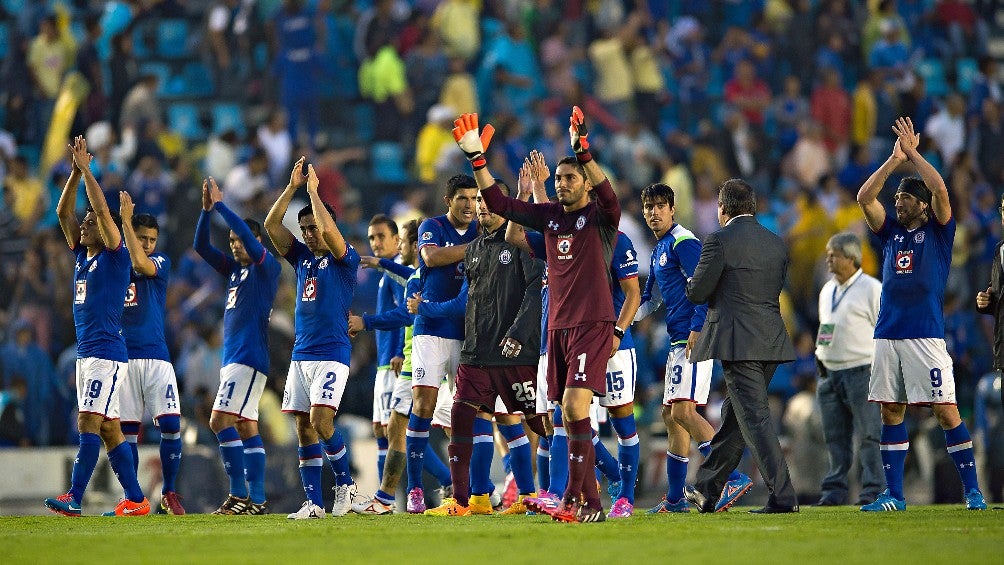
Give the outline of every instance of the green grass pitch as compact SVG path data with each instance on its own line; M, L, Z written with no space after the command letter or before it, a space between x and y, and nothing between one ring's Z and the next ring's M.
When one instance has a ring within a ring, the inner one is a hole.
M253 517L223 517L207 515L159 516L132 518L0 517L0 562L6 563L495 563L602 564L641 563L948 563L954 564L1001 563L1004 546L1004 511L969 512L958 506L918 506L901 513L865 514L854 508L804 508L800 514L763 516L747 514L747 508L735 508L726 514L646 515L600 524L558 524L540 516L492 516L449 518L401 515L378 517L350 516L313 521L293 522L280 515Z

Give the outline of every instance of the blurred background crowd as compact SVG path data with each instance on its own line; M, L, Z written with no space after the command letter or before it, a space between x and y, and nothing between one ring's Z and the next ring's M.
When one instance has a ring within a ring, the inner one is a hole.
M0 0L0 178L3 186L0 219L0 444L11 446L75 445L74 340L70 294L73 260L58 229L54 207L70 168L65 139L84 133L95 158L92 165L113 209L121 189L161 221L160 247L174 262L168 297L168 339L181 387L189 441L216 445L207 423L219 378L224 281L191 250L202 177L217 178L230 208L262 220L298 157L306 154L319 173L323 198L334 206L342 233L365 255L368 217L383 212L400 221L443 213L444 179L469 168L449 133L456 115L476 111L498 129L490 154L492 171L512 184L529 149L540 149L551 163L569 153L566 120L574 103L588 116L594 153L616 185L625 211L621 225L638 249L644 277L653 239L642 221L639 191L650 182L664 181L676 190L676 220L700 236L717 229L717 186L728 177L742 176L758 189L759 220L790 243L791 269L782 307L800 358L780 368L769 388L799 489L816 492L826 464L814 394L818 291L828 277L823 260L827 238L843 230L870 237L855 201L856 190L892 149L894 117L911 116L922 136L922 151L946 178L958 227L945 306L946 340L954 360L960 411L974 424L997 472L996 501L1004 468L999 392L990 389L992 319L975 314L975 292L987 288L994 247L1001 239L1000 196L1004 187L1004 115L998 58L1004 57L1004 16L997 1L927 0L59 0ZM278 407L292 342L293 274L286 268L272 320L272 369L262 407L262 436L275 445L296 441ZM637 324L639 417L658 433L666 339L660 315ZM356 338L351 379L340 413L370 417L374 358L372 337ZM362 269L353 310L373 311L378 275ZM910 419L913 435L929 435L938 458L939 429L921 412ZM866 244L863 270L878 276L879 251ZM948 456L944 500L958 497ZM215 244L224 250L223 228L217 225Z

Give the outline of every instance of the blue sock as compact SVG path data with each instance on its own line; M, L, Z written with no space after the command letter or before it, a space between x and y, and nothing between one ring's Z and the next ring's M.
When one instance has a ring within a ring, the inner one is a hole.
M470 469L471 487L469 492L473 495L481 495L489 493L495 488L490 479L490 470L494 452L494 447L492 423L488 420L480 418L475 418L473 428L473 446Z
M508 443L511 468L520 494L529 494L535 492L535 486L532 467L532 458L529 440L521 423L510 425L499 425L499 431Z
M617 434L618 448L618 459L620 478L622 482L620 497L626 498L630 503L635 504L635 484L637 480L638 468L640 457L640 448L635 419L633 413L627 416L622 418L610 418L611 424Z
M449 467L443 461L431 445L427 444L425 453L423 466L425 470L435 477L441 486L448 486L452 485L452 479Z
M513 472L512 468L511 459L511 453L505 453L502 458L503 471L507 474Z
M303 487L307 500L318 506L324 506L321 488L321 478L323 466L323 450L320 443L298 447L298 453L300 462L299 466L299 470Z
M158 418L158 423L161 431L160 454L162 469L163 481L162 494L175 491L175 485L182 458L182 444L180 428L180 415L165 415Z
M667 451L667 473L668 485L666 499L669 502L676 502L680 500L684 497L684 489L687 473L689 460L687 457L675 454Z
M265 483L266 455L261 436L256 435L244 440L245 477L249 490L249 495L252 502L256 504L262 504L266 502Z
M550 481L548 492L562 497L567 487L569 474L568 449L568 440L566 431L563 425L560 407L556 407L553 415L554 431L553 439L550 445Z
M377 467L378 473L378 481L382 481L386 457L389 445L389 440L385 437L378 437L376 440L378 451Z
M978 484L972 439L963 421L956 427L950 430L945 430L945 434L947 449L959 472L965 492L979 488Z
M70 493L77 504L81 503L86 488L96 466L101 446L101 440L99 434L87 433L80 433L79 438L79 446L78 453L73 465Z
M894 425L883 425L880 438L880 448L887 485L890 495L899 500L904 500L903 485L904 464L909 447L909 443L907 429L904 423Z
M220 431L217 435L220 451L226 472L230 482L230 494L238 498L248 498L248 491L245 477L244 448L243 443L235 427L230 427Z
M378 490L373 497L387 505L393 505L395 498L394 494L389 494L381 490Z
M699 443L698 448L703 457L706 458L710 455L711 451L711 440ZM742 475L737 469L733 469L728 477L727 481L732 481L740 479Z
M596 432L593 432L592 441L595 451L595 466L606 477L608 481L615 482L621 480L620 473L617 460L610 453L600 439Z
M142 502L145 498L137 479L135 465L132 458L132 450L128 442L123 442L107 453L111 468L117 477L125 492L126 498L133 502Z
M340 486L345 485L349 485L353 483L350 473L349 457L347 455L347 450L342 436L338 430L335 430L332 436L327 440L322 440L325 453L336 479L336 485Z
M549 461L550 451L550 444L553 440L553 436L540 437L537 452L537 468L539 491L548 491L550 483Z
M421 418L411 412L406 433L406 443L408 490L423 487L422 476L425 454L429 439L429 431L431 427L432 418Z
M138 475L138 467L139 463L138 454L138 437L141 427L141 422L122 422L120 426L125 439L130 445L134 461L134 470Z

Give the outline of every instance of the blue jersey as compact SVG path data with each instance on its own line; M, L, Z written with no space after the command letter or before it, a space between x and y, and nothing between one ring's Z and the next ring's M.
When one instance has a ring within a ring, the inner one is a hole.
M652 300L653 285L657 284L666 306L666 326L671 346L686 344L691 331L701 332L704 324L708 308L706 304L695 305L686 298L687 279L693 275L700 256L702 247L700 242L693 233L678 224L674 224L657 242L651 257L650 272L642 298L643 304Z
M121 242L116 249L105 248L91 258L87 258L87 248L78 244L73 250L76 257L74 275L74 294L73 311L77 342L77 358L93 357L120 362L128 362L126 343L122 333L123 302L130 280L131 261L125 245Z
M451 223L447 215L427 219L420 225L418 234L419 254L419 264L423 287L422 299L432 302L443 302L453 299L459 294L464 278L464 265L463 261L432 268L427 267L421 255L421 249L428 247L444 247L467 244L478 236L475 222L471 222L462 235ZM427 335L460 340L464 339L464 318L429 318L419 315L415 319L414 335Z
M403 357L404 327L398 329L388 330L379 329L375 331L378 369L386 369L390 367L390 360L394 357ZM378 315L396 308L400 305L405 304L404 287L400 284L388 273L385 271L379 283L376 312Z
M242 219L220 202L214 207L243 243L245 249L254 262L246 266L221 252L209 243L210 213L203 211L197 223L194 248L218 273L227 278L227 289L224 313L223 352L222 366L236 363L248 366L264 374L269 374L268 326L272 307L277 291L282 267L273 255L267 252Z
M612 293L615 313L618 317L626 298L624 292L619 283L621 281L638 278L638 265L637 254L630 239L622 232L618 232L611 263L612 287ZM619 350L633 349L635 347L629 325L625 330L625 334L619 345Z
M943 298L950 266L956 223L953 217L943 226L933 219L911 232L902 226L893 216L887 215L886 220L876 234L881 242L883 251L882 289L879 315L874 334L874 338L891 339L944 338Z
M155 359L171 362L166 342L164 326L166 292L171 264L167 256L161 253L154 253L149 256L157 271L153 276L140 275L134 269L130 271L130 281L125 298L122 320L122 325L128 353L129 359Z
M284 257L294 268L297 278L297 299L295 311L295 339L292 354L293 361L336 361L348 366L350 362L351 348L348 333L348 315L355 288L360 257L352 246L348 244L344 257L336 258L329 252L317 257L301 242L294 240L289 250Z
M535 258L545 262L541 282L542 317L541 318L541 342L540 355L545 355L547 351L548 319L549 302L548 295L546 255L544 236L538 232L524 231L526 240L531 250L531 255Z

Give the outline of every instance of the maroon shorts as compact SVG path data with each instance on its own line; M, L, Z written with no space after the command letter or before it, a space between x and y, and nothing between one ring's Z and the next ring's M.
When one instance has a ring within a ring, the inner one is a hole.
M606 392L606 369L613 342L613 322L597 322L592 324L548 331L548 364L547 371L548 401L561 402L566 387L591 389L597 396L604 396Z
M520 412L530 415L536 414L536 366L498 366L488 367L460 364L457 375L455 400L475 405L489 413L495 413L496 398L500 397L510 413Z

